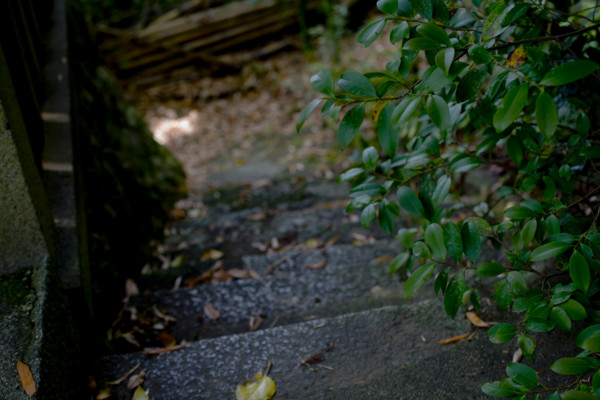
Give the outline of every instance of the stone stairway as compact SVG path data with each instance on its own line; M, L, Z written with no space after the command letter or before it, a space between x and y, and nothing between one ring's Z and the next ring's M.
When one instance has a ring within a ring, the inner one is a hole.
M146 373L142 386L153 399L233 399L237 384L251 377L272 362L270 374L277 386L276 399L485 399L480 387L482 383L501 378L514 350L514 344L490 345L485 330L472 328L461 311L454 321L445 316L441 298L436 298L431 287L424 288L408 301L403 300L401 280L387 273L389 262L398 250L397 244L376 226L364 230L355 214L345 212L347 188L334 183L285 179L280 182L227 187L202 196L203 206L194 197L187 200L187 218L173 223L161 248L164 266L147 272L137 283L142 294L130 298L119 323L138 324L132 333L140 348L121 338L122 346L114 346L120 353L105 356L97 362L92 373L99 389L137 367L135 374ZM126 380L110 387L113 398L131 399L133 390L127 388ZM473 333L469 340L443 345L437 341L467 333ZM172 348L161 348L157 336L171 338ZM152 327L140 328L144 319L156 324ZM131 321L131 310L135 310L136 321Z

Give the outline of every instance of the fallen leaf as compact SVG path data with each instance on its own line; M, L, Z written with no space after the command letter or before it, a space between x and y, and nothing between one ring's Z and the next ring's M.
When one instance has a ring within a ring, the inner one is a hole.
M118 385L128 379L128 377L140 367L140 364L138 363L132 368L124 375L115 381L107 382L107 384L112 385Z
M268 213L266 212L259 212L259 213L251 215L246 218L249 221L259 221L265 219L268 215Z
M301 365L308 366L313 363L320 361L323 359L324 359L324 354L320 353L319 353L310 357L306 360L302 360L300 361Z
M372 294L376 294L380 293L384 291L384 288L378 284L370 289L370 291Z
M147 392L140 386L138 386L133 395L132 400L149 400L149 397Z
M373 262L385 262L390 261L394 259L394 257L389 255L384 255L379 257L378 257L373 260Z
M184 341L178 345L176 345L164 348L152 349L143 349L142 354L154 355L171 352L177 350L181 349L187 346L187 342Z
M164 347L168 347L173 346L177 343L177 339L172 335L168 333L163 331L156 338L159 343Z
M18 359L16 366L19 377L23 388L28 396L32 397L37 391L35 382L32 374L30 369L28 365L19 360Z
M260 275L256 271L251 268L248 268L248 272L249 278L254 279L259 279L260 277Z
M125 287L126 297L129 298L136 295L139 295L139 289L137 285L133 279L127 279L125 283Z
M484 328L489 328L490 324L481 320L479 316L478 317L476 313L470 311L466 313L467 320L468 319L471 324L477 327Z
M315 249L319 247L320 246L322 242L318 239L313 238L306 241L305 244L309 249Z
M258 374L252 378L237 385L235 394L236 396L236 400L268 400L272 398L276 391L276 387L275 383L268 375L268 367L266 375Z
M175 268L181 266L184 262L185 258L183 254L179 254L172 262L171 260L170 266L171 268Z
M228 270L227 269L227 273L230 277L240 279L249 279L249 272L238 268L233 268Z
M271 248L276 250L280 248L280 244L278 239L275 237L274 236L271 240Z
M323 246L324 249L326 249L330 247L335 244L339 240L341 236L339 235L337 235L327 241Z
M141 371L139 374L133 375L129 378L127 385L128 390L132 390L134 388L138 387L143 384L143 383L145 379L145 372Z
M110 398L111 394L111 391L108 387L103 389L96 395L95 399L98 400L104 400Z
M517 363L520 362L523 356L522 350L519 347L513 354L512 361L513 363Z
M442 344L442 345L454 343L460 341L467 339L470 335L470 333L466 333L464 334L459 335L446 339L445 339L438 341L438 344Z
M309 264L311 265L306 265L306 268L313 270L325 268L327 264L324 262L316 262L318 263Z
M224 257L224 253L218 250L214 249L210 249L210 250L205 251L202 256L202 260L218 260Z
M204 306L204 314L210 319L216 320L219 319L220 315L219 311L211 304L209 303Z
M249 325L249 329L250 331L254 331L258 329L262 323L263 322L263 318L260 316L251 316L250 318Z

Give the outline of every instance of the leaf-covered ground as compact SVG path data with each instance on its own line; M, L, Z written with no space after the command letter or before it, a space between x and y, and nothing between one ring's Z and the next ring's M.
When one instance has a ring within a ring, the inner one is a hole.
M351 150L342 152L337 148L334 125L320 120L317 111L305 125L300 136L294 131L298 112L308 103L319 95L310 85L310 77L321 68L338 69L353 69L364 72L384 67L394 49L392 45L379 41L367 49L356 43L354 34L342 40L339 61L334 67L325 59L331 59L331 53L324 48L318 49L310 56L298 50L281 53L268 59L254 62L245 66L240 74L220 77L202 77L169 82L129 92L144 115L159 142L168 147L183 164L188 174L188 184L191 189L203 190L211 187L211 175L229 168L243 165L252 160L261 157L285 166L291 173L302 173L316 178L323 177L330 178L349 165L348 156L352 154Z

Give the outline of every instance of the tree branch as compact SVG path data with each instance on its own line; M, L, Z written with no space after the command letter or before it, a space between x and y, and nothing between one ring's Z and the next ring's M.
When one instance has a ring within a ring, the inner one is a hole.
M548 41L556 41L561 40L568 37L575 36L600 28L600 23L598 23L582 29L575 31L559 35L539 37L510 42L501 45L495 46L487 50L499 50L528 43L536 43Z

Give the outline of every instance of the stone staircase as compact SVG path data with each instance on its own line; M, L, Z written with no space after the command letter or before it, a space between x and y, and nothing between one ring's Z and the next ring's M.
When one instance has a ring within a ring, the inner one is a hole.
M356 214L345 212L347 188L332 182L306 182L296 178L287 178L280 181L226 187L187 201L187 218L171 223L166 241L160 248L164 265L147 271L137 282L141 294L128 299L123 312L113 328L113 336L129 330L130 335L114 341L116 353L99 359L92 372L99 391L137 366L134 374L146 373L142 385L151 399L234 399L236 385L273 363L269 373L277 385L276 399L484 399L480 384L502 378L516 344L490 345L485 330L472 328L461 311L454 321L444 315L442 299L435 296L431 287L425 287L409 301L403 301L401 280L387 273L389 263L398 250L397 243L376 226L364 230ZM109 385L113 399L131 399L133 391L123 379L121 384ZM470 339L442 346L437 341L472 332ZM493 306L480 314L491 319L494 315Z

